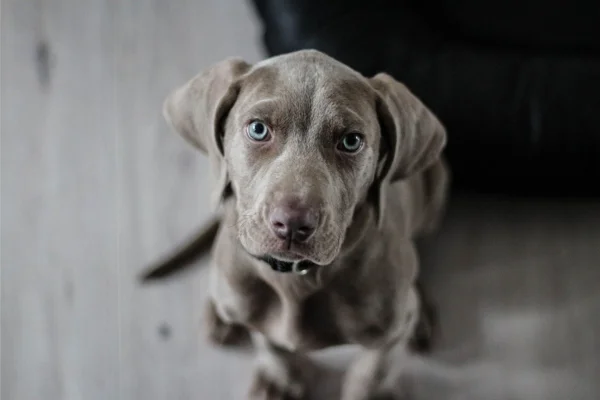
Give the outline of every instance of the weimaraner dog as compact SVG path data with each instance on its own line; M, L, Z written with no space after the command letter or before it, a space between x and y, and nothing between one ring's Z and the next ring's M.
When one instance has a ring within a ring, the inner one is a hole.
M441 155L446 142L446 131L439 121L405 86L383 72L369 79L319 51L307 50L274 57L253 65L238 59L227 59L205 70L167 97L163 113L174 129L210 159L214 180L214 200L220 212L193 242L144 276L148 279L163 276L188 263L213 240L210 290L207 319L209 336L218 343L232 343L249 331L258 355L253 384L247 395L251 399L304 399L307 392L301 371L311 366L302 353L334 345L359 344L365 351L348 370L342 386L342 400L395 398L388 385L394 358L417 343L418 334L428 335L430 325L420 293L416 288L418 261L413 239L434 229L443 212L450 175Z

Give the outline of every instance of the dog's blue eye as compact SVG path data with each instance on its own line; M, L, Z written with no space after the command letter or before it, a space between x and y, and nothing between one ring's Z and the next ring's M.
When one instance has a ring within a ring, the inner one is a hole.
M342 151L350 153L354 153L358 151L362 147L363 143L363 138L361 134L355 133L351 133L343 136L341 140L338 145L338 149Z
M256 120L251 122L247 127L247 133L249 137L253 140L258 141L266 141L269 137L269 132L268 128L264 122Z

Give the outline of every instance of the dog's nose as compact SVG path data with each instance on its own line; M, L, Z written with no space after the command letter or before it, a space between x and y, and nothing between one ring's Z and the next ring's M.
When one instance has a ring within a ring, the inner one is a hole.
M274 208L270 215L269 220L271 225L271 229L276 236L281 239L290 241L303 242L309 239L316 229L318 224L318 213L310 209L311 208L289 205L282 205Z

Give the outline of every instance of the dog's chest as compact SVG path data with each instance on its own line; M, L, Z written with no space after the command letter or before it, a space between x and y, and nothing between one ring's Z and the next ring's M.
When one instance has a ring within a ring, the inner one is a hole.
M304 296L293 292L294 285L279 285L277 290L268 282L258 277L247 278L230 282L231 286L226 289L228 296L221 296L216 292L215 300L222 313L230 320L260 331L272 341L288 349L301 350L311 350L348 343L372 344L383 338L392 324L393 314L392 303L383 301L377 293L358 290L356 285L329 285ZM280 279L294 279L299 277L285 276Z

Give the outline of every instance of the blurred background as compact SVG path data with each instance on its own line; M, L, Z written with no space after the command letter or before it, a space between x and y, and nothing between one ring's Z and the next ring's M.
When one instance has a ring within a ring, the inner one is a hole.
M441 339L431 359L413 359L407 366L414 400L595 400L600 398L600 107L600 3L593 0L417 1L293 0L1 0L1 396L3 400L85 400L242 399L251 373L251 354L209 347L201 331L206 286L206 268L145 288L136 283L138 272L187 238L210 214L206 160L173 134L161 117L161 104L167 93L207 66L229 56L240 56L252 63L269 56L305 48L319 49L369 76L384 70L407 84L447 125L449 136L448 157L454 173L454 194L441 232L423 243L421 257L425 286L438 307ZM336 399L340 374L355 350L343 347L319 354L327 370L314 385L316 399Z

